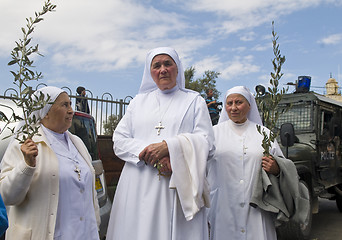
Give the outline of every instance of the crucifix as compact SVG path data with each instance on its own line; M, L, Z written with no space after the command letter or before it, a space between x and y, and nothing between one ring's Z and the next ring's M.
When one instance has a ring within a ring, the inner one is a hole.
M163 126L162 127L161 121L160 121L158 126L155 126L155 129L157 129L157 134L160 135L161 128L162 129L166 128Z
M78 174L78 178L79 182L81 180L81 176L80 173L81 175L81 170L79 169L77 165L76 164L74 171L75 172Z

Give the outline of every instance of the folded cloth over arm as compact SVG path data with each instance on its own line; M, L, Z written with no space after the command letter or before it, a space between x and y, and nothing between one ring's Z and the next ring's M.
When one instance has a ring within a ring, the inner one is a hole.
M176 189L182 208L184 214L187 221L191 220L200 209L204 206L208 207L210 206L209 193L210 195L209 186L205 174L207 161L209 152L209 146L204 136L196 134L182 134L168 142L172 171L169 187Z
M309 192L303 183L299 182L299 179L295 165L291 160L281 157L273 156L279 165L280 171L279 177L267 173L261 168L254 182L254 188L250 203L251 206L260 208L266 211L277 213L276 227L282 222L288 221L290 219L306 226L308 223L308 217L310 213Z

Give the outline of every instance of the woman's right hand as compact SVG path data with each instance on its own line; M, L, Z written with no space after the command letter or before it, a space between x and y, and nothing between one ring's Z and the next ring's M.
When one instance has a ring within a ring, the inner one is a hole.
M38 154L38 148L34 141L31 139L27 139L21 146L21 150L24 156L24 159L26 163L27 164L31 167L35 167L36 165L36 158Z

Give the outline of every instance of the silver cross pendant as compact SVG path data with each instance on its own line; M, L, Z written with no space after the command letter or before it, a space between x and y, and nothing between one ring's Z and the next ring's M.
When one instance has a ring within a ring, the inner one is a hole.
M161 128L162 129L166 128L163 126L162 127L161 121L160 121L158 126L155 126L155 129L157 129L157 134L160 135Z

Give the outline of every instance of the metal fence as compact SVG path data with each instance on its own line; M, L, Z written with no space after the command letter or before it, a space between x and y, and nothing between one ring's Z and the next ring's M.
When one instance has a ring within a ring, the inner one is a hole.
M66 91L70 97L75 111L76 107L76 98L82 98L87 99L89 107L90 113L94 118L96 122L97 126L97 131L99 135L104 135L105 133L104 129L104 125L108 123L109 117L113 115L117 117L118 122L123 116L129 103L132 98L131 96L128 96L123 99L115 99L111 94L107 92L103 93L101 97L98 96L94 97L92 92L86 89L86 97L81 97L74 94L70 88L66 87L61 88ZM15 95L19 96L17 90L13 88L9 88L4 91L3 95L0 95L0 98L11 98ZM46 85L42 83L36 86L35 90L41 87Z

